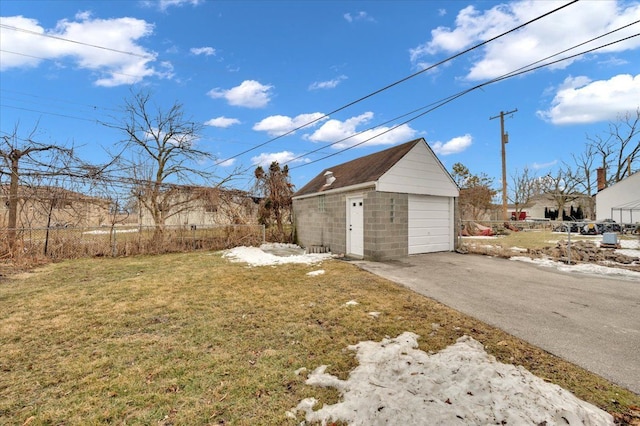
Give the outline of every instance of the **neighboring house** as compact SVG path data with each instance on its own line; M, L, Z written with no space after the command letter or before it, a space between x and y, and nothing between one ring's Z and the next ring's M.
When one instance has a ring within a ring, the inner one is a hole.
M596 220L612 219L619 223L633 223L640 222L640 172L635 172L634 174L610 186L599 191L596 195Z
M524 206L520 206L522 210L526 215L526 219L541 219L545 218L545 211L556 211L558 208L557 203L551 194L541 194L531 198ZM584 218L589 218L592 207L592 200L590 196L583 194L575 194L570 196L571 200L566 202L564 209L565 216L570 216L572 208L573 211L582 210ZM514 212L513 206L509 206L508 210L511 217ZM558 212L558 220L562 220L563 216L562 212Z
M378 260L398 258L413 254L442 251L451 251L455 249L455 207L459 189L449 174L423 138L421 138L325 170L293 195L293 213L298 244L309 249L318 246L328 248L334 253L342 253L352 257Z
M173 195L168 203L170 210L165 221L164 226L207 226L237 224L258 224L257 217L259 199L253 197L248 193L240 190L200 187L185 187ZM141 203L139 210L139 221L141 226L155 226L152 215Z
M22 228L67 227L84 227L99 226L109 221L110 213L110 204L109 200L89 196L76 192L57 187L43 186L36 187L20 186L18 192L17 227ZM0 190L0 226L8 227L9 205L9 185L1 185Z

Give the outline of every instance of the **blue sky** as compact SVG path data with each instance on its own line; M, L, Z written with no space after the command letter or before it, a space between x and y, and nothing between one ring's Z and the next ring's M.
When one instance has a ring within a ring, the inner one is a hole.
M120 109L133 91L148 90L162 109L181 102L186 115L205 125L197 147L215 154L217 161L200 164L222 177L239 168L247 169L246 178L238 178L230 185L248 190L253 167L276 160L291 167L292 182L299 188L325 168L423 136L449 170L458 161L474 172L501 179L500 122L492 117L517 109L504 123L509 134L507 169L509 176L526 167L538 175L548 174L585 148L586 137L605 133L610 122L640 106L640 37L476 90L378 137L373 137L410 118L404 115L600 35L640 19L640 1L580 1L518 31L429 70L288 135L268 141L568 2L542 1L214 1L192 0L137 1L28 1L2 0L0 7L0 130L4 136L19 126L18 135L25 137L37 125L36 141L74 144L86 161L106 162L108 152L125 135L101 123L112 123L122 117ZM640 23L564 55L573 54L640 32ZM341 150L370 138L366 143L338 154ZM329 146L360 131L364 133Z

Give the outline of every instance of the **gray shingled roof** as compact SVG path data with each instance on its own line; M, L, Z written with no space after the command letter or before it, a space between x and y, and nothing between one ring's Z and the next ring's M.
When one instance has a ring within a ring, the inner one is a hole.
M351 186L364 183L376 181L403 157L417 144L421 142L426 143L422 137L385 150L362 157L353 160L324 170L294 194L293 197L307 195ZM336 180L329 186L325 186L326 181L325 174L327 171L331 171Z

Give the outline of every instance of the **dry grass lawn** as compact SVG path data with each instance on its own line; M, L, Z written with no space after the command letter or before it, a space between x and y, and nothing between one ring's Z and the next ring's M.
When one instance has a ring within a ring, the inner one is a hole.
M421 335L421 350L439 351L466 333L484 344L489 352L504 362L518 364L627 421L633 421L640 397L491 327L341 261L327 261L321 266L327 273L312 278L305 274L319 267L294 265L252 268L228 262L215 253L199 253L123 258L82 259L53 264L0 282L0 423L21 425L130 424L297 425L302 419L289 419L284 414L303 398L313 396L326 403L336 403L338 395L334 390L305 386L303 376L295 376L294 370L329 364L327 372L343 378L357 365L352 352L344 350L348 345L411 331ZM367 314L372 311L383 312L376 320ZM350 299L360 302L355 306L344 305ZM434 332L433 322L441 326Z

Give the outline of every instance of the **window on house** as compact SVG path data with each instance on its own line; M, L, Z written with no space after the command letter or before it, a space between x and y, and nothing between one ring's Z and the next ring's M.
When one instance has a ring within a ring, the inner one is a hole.
M322 195L318 197L318 211L322 213L326 212L325 211L325 197L326 196Z
M205 212L210 213L214 213L218 211L218 205L215 203L210 201L206 201L204 206Z

